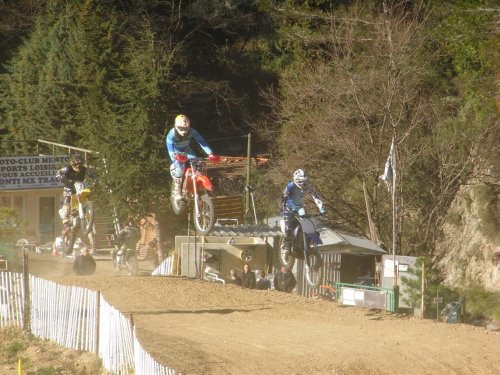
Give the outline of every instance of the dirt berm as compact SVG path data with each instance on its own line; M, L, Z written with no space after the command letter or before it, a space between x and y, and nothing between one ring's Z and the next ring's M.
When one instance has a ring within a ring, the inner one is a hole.
M125 314L131 314L138 329L138 336L144 347L157 361L185 374L440 374L500 374L500 333L464 324L449 324L384 312L342 306L333 302L310 299L274 291L243 290L239 287L176 277L143 276L135 277L110 275L109 262L98 262L96 276L73 277L69 263L47 256L42 263L30 260L30 272L62 284L77 285L102 292L105 299Z

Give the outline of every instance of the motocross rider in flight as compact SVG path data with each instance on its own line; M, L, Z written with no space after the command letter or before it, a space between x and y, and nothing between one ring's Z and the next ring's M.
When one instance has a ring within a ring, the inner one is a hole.
M57 171L56 178L64 184L63 193L64 198L62 211L63 227L63 237L67 234L70 229L70 204L72 195L76 194L75 185L74 187L75 182L84 182L85 178L87 177L88 169L83 163L81 156L76 154L70 158L70 164Z
M219 157L215 155L206 141L198 131L190 127L190 120L186 115L180 114L175 118L174 127L167 133L166 140L166 145L169 156L172 161L170 168L170 172L174 181L174 199L178 200L182 199L181 189L183 173L184 173L185 165L188 159L196 158L195 152L191 149L190 144L193 138L198 143L204 152L208 155L209 161L214 162L218 161Z
M307 194L311 195L320 212L321 216L327 212L322 199L310 182L306 173L301 169L297 169L293 175L293 181L287 184L283 192L280 204L280 208L282 211L283 218L282 225L282 230L285 236L284 239L283 249L284 253L290 252L291 242L293 235L291 231L293 227L293 213L297 214L304 217L306 213L304 203L304 199Z

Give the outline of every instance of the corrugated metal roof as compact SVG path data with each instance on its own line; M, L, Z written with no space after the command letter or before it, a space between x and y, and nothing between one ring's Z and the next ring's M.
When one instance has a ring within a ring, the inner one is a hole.
M245 224L243 225L215 225L210 235L214 236L249 237L268 237L281 236L282 232L278 228L274 227L274 228L266 224L258 224L254 225L250 224Z
M319 222L316 220L317 229L323 244L318 246L318 250L325 252L339 253L359 255L383 255L388 253L368 238L350 235L336 231ZM267 219L267 222L274 223L278 223L282 218L278 216Z
M387 254L387 252L370 240L366 238L349 235L336 231L321 224L318 227L318 231L323 244L317 247L321 251L326 251L336 253L341 253L363 255L382 255Z

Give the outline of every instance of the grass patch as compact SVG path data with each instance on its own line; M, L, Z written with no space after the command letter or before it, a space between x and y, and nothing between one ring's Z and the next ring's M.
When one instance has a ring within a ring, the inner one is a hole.
M500 320L500 292L495 292L489 291L477 284L475 284L462 291L466 298L466 308L468 320L492 320L490 319Z

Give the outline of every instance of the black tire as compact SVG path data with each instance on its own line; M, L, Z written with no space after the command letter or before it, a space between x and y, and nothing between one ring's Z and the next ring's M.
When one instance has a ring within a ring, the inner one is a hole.
M315 250L313 254L309 255L309 260L310 266L309 268L305 267L305 272L306 280L309 286L313 288L317 288L322 283L323 275L323 262L320 256Z
M213 229L215 222L215 215L213 201L208 195L204 194L200 198L198 202L199 214L194 213L194 224L198 233L202 235L206 235Z
M86 236L93 230L94 224L94 215L95 217L93 205L91 201L88 201L86 205L85 212L85 214L80 224L83 235Z
M178 215L182 214L186 212L187 206L187 202L184 198L179 200L174 198L174 194L173 194L175 186L175 181L172 181L171 192L171 197L170 197L172 208L175 214Z
M279 246L280 256L280 260L281 264L288 268L287 269L291 270L293 267L295 263L295 258L291 253L291 251L287 254L284 253L284 240L285 236L281 236L280 239Z
M113 268L113 274L117 274L120 272L121 264L121 257L124 255L118 255L116 250L115 250L112 258Z
M137 257L134 255L132 255L127 259L126 264L128 270L128 274L131 276L137 276L139 273L139 267Z

